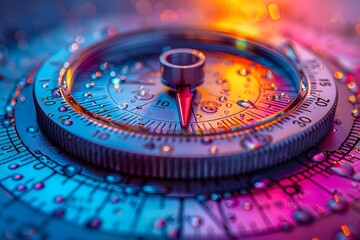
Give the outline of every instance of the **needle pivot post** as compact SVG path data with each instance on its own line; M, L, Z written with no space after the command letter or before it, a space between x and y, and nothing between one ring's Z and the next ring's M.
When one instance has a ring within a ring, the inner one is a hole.
M196 87L203 83L205 72L205 63L206 59L204 54L198 50L186 48L179 48L175 49L172 49L161 54L160 59L162 79L162 83L176 92L176 99L179 111L179 116L183 127L187 128L191 109L193 94L196 89Z

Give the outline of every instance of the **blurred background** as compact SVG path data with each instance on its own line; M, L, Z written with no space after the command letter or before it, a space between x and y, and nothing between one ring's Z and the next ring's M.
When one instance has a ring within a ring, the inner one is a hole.
M0 0L0 28L1 34L5 35L20 29L24 31L41 31L61 25L67 24L78 25L83 24L91 20L108 16L123 18L130 15L135 15L140 18L157 17L163 22L173 22L191 19L198 21L209 21L218 20L234 22L243 24L268 21L289 22L298 22L314 28L326 29L344 34L355 34L360 38L360 0L305 0L299 1L277 0L165 0L109 0L105 1L85 0L74 1L70 0L37 1L17 0Z
M340 55L353 65L359 66L360 62L360 0L304 0L300 1L278 0L116 0L99 1L91 0L55 0L51 1L45 0L40 1L16 0L0 0L0 63L6 56L8 50L14 45L23 50L27 49L31 43L31 39L36 38L40 33L43 38L54 39L60 36L49 33L57 32L59 28L68 29L71 34L78 34L85 25L108 22L110 28L106 29L110 33L136 21L148 26L154 23L161 24L177 23L196 24L213 24L230 29L245 28L250 31L257 30L284 33L312 49L336 56Z

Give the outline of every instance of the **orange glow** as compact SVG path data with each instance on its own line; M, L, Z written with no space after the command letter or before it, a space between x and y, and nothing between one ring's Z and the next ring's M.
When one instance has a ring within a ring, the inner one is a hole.
M334 195L334 198L335 202L339 202L339 199L337 195Z
M279 5L275 3L271 3L268 7L268 11L271 18L271 19L276 20L280 19L281 15L280 14L280 10Z
M360 23L358 23L357 25L356 23L355 30L356 28L356 32L360 37Z
M342 225L341 228L345 236L347 237L351 235L350 231L346 225Z
M233 19L240 20L244 22L249 21L259 21L263 20L267 17L267 13L266 6L264 2L260 0L246 1L248 0L215 0L216 3L225 8L229 16Z

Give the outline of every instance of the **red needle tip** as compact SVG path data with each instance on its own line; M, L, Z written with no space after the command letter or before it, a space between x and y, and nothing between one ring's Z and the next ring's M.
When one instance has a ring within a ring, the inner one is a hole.
M176 96L177 102L179 109L181 121L182 126L186 128L188 126L188 122L191 109L192 99L193 96L190 90L190 86L178 86L177 89L177 94Z

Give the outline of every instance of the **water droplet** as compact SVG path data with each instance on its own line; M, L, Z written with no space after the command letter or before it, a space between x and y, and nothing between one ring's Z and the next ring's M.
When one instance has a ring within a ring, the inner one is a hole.
M227 60L226 59L225 64L227 67L231 67L233 63L231 60Z
M60 210L56 210L54 213L54 216L59 217L63 217L65 214L65 210L61 209L58 209Z
M341 125L342 123L340 119L338 118L335 119L335 124L337 125Z
M11 126L11 121L6 119L2 121L2 126L6 128L7 128Z
M270 85L273 90L277 90L277 85L276 87L275 83L271 83L271 85Z
M223 103L227 101L227 98L224 96L220 96L218 99L219 101Z
M291 225L288 221L284 221L284 220L280 222L279 225L280 229L285 230L289 230L293 227Z
M44 183L40 182L39 182L35 184L34 184L33 188L36 190L39 190L43 188L44 187Z
M163 229L166 225L167 221L166 223L166 219L162 218L158 219L157 219L154 224L154 227L157 229Z
M17 164L11 164L7 167L11 170L13 170L18 168L20 166Z
M313 217L310 212L304 209L297 209L293 214L294 219L295 219L298 224L308 224L312 222L313 218Z
M119 85L121 83L121 79L119 77L115 77L111 79L111 83L114 85Z
M281 97L277 94L274 94L272 98L274 101L278 101L280 98Z
M24 177L20 174L14 174L13 177L13 179L17 181L22 179Z
M59 204L64 202L65 200L63 197L59 196L55 198L54 201L55 203Z
M317 162L321 162L327 159L327 154L325 152L321 152L319 153L314 155L311 159L312 161Z
M63 106L60 106L58 109L58 111L63 112L67 111L67 107Z
M168 238L172 238L172 239L174 238L178 238L180 234L180 232L178 228L176 227L174 228L169 228L167 231L167 236Z
M109 183L117 183L121 182L122 178L120 175L116 174L110 174L105 177L105 181Z
M139 100L148 100L154 97L154 95L150 93L151 92L143 87L145 86L140 86L138 91L136 91L136 93L135 98Z
M46 237L44 233L43 233L38 229L31 225L27 224L25 225L23 225L20 227L16 236L16 239L36 240L41 239L46 239Z
M328 201L327 205L332 211L337 212L341 212L346 210L348 206L347 202L342 198L341 198L336 195L329 201Z
M355 227L351 225L341 225L340 227L341 231L340 229L335 235L335 240L356 240L360 239L360 231Z
M227 214L226 212L225 218L230 222L235 222L237 218L236 219L236 215L232 212L228 212Z
M52 96L55 98L60 98L61 96L60 90L57 88L56 88L52 90Z
M119 109L123 110L127 108L128 107L128 103L126 102L121 103L123 104L118 105Z
M247 136L243 138L240 142L241 146L250 151L253 150L255 150L263 147L266 146L271 143L272 139L273 138L269 135L255 135L251 136Z
M74 123L73 122L70 118L68 119L66 119L62 121L62 124L66 126L70 126Z
M93 82L89 82L85 84L85 88L90 88L95 86L95 83Z
M356 83L355 82L352 82L348 83L347 87L349 88L351 92L356 92L358 89L358 87Z
M187 219L188 223L193 227L195 228L200 227L203 223L203 221L201 217L197 216L189 216Z
M38 132L39 130L39 128L34 126L31 126L29 127L25 130L29 133L33 134Z
M75 175L76 174L80 173L82 169L80 169L82 168L78 165L69 164L63 167L63 171L66 176L71 177Z
M172 153L174 151L174 147L173 146L168 144L163 144L165 145L160 145L159 147L160 153L165 154L167 155Z
M211 155L215 155L219 153L219 150L217 146L214 145L210 147L209 152Z
M358 172L353 175L353 179L357 181L360 181L360 173Z
M253 107L254 105L251 101L247 100L240 100L236 103L240 106L246 108Z
M167 190L167 188L166 187L162 185L161 185L150 184L146 185L142 187L142 191L147 194L159 194L163 195L166 194Z
M102 222L101 221L100 219L94 218L96 219L92 219L87 222L86 226L90 228L96 229L100 227Z
M115 208L117 209L114 209L114 213L117 215L121 215L123 213L123 209L119 208Z
M334 73L334 77L338 80L342 80L344 76L344 75L341 71L337 71Z
M218 85L222 85L228 82L227 81L225 78L221 77L217 79L216 82Z
M353 109L351 112L352 116L355 117L359 117L360 115L358 110L357 109Z
M100 71L97 71L95 74L96 79L97 78L101 77L101 75L102 75Z
M83 95L83 97L92 98L92 93L90 92L85 92Z
M306 82L302 81L300 81L300 86L302 91L306 91L307 90L307 86Z
M26 185L20 185L16 187L16 190L21 191L25 191L27 189Z
M201 140L202 143L206 145L211 144L213 141L211 137L209 136L204 136Z
M239 75L244 76L248 75L249 73L249 72L245 67L241 67L243 68L240 68L237 72Z
M255 188L260 189L267 187L270 182L269 180L265 179L263 179L263 180L255 182L254 185Z
M347 163L341 161L339 162L338 162L333 166L331 168L332 171L341 176L347 177L351 177L354 173L354 170L352 166Z
M224 199L224 205L229 208L234 208L238 206L239 204L239 202L237 198L235 197L228 197Z
M348 96L350 97L348 98L350 102L350 103L355 104L357 101L355 97L356 96L350 95L352 96Z
M216 193L211 193L210 195L210 199L216 201L220 200L222 197L220 194Z
M121 69L121 73L123 74L127 74L129 69L129 66L127 65L123 65Z
M274 79L272 78L274 77L272 71L268 70L265 75L265 78L268 80Z
M232 106L232 104L231 103L227 103L225 106L229 108L233 107Z
M103 71L109 68L110 67L110 63L108 62L103 62L105 63L101 63L99 66L100 70L104 70Z

